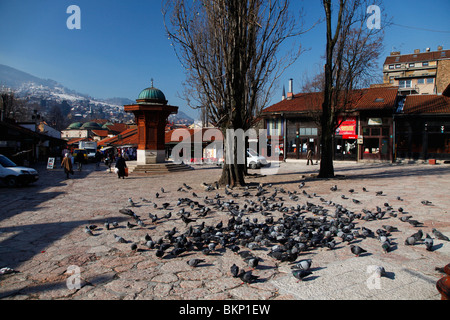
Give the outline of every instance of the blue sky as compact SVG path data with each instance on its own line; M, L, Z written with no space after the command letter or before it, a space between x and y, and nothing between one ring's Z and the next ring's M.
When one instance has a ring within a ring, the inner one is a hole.
M160 0L90 0L0 0L0 63L13 67L39 77L56 80L68 88L100 98L117 97L125 97L134 100L142 89L150 85L150 79L154 77L154 85L163 91L170 104L179 106L181 110L192 116L197 117L197 111L191 110L177 95L183 91L182 84L185 78L183 69L175 54L165 33ZM380 75L382 62L393 49L410 54L415 49L425 50L428 46L434 51L439 44L450 50L450 33L426 31L420 29L430 29L436 31L450 31L450 0L411 1L385 0L384 5L387 14L392 17L394 23L415 28L407 28L394 25L387 30L384 43L385 51L380 61ZM289 79L294 78L294 89L297 93L301 87L304 73L312 75L320 69L325 43L325 31L323 23L297 39L307 51L284 74L279 83L279 89L274 92L272 103L280 101L283 84L287 89ZM305 28L311 25L324 15L320 0L291 0L294 13L303 7L306 15ZM66 13L67 7L74 4L81 8L81 30L69 30L66 26L66 21L70 15Z

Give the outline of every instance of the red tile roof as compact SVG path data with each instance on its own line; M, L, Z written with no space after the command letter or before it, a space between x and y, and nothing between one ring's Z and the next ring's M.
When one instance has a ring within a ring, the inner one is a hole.
M394 109L396 106L396 102L398 94L398 86L393 86L391 87L385 87L371 88L366 91L362 96L358 102L356 106L355 110L359 111L362 110L371 110Z
M117 135L113 137L104 139L98 142L98 146L114 145L118 146L119 145L138 144L137 132L138 130L137 128L133 128L124 131ZM121 139L119 141L119 135Z
M441 95L411 95L407 96L404 104L403 112L406 114L450 114L450 97L445 96Z
M416 53L401 55L388 56L386 59L384 64L392 64L410 62L416 62L436 60L445 59L449 59L450 57L450 50L443 50L441 51L425 52L414 54ZM444 51L444 57L443 55L442 51L443 53Z
M359 110L364 110L394 108L398 91L398 87L376 87L372 88L369 88L354 90L350 92L348 101L346 107L346 111ZM321 112L323 100L323 93L318 92L316 93L305 93L295 94L291 100L286 99L271 106L263 110L263 113L279 113L283 112L288 113L296 113Z
M178 143L184 139L184 135L182 134L178 135L180 139L176 139L173 135L173 132L174 134L176 130L184 130L180 132L182 132L186 129L189 134L191 139L191 142L195 142L194 134L199 134L200 130L202 132L201 137L202 135L202 141L208 143L214 141L223 141L223 136L220 130L215 128L211 128L193 129L181 128L183 129L177 129L168 131L165 134L165 142L166 144L173 143ZM211 130L209 135L205 136L205 132L209 130Z
M108 135L108 130L92 130L92 133L97 136L102 137L107 137Z
M292 99L286 99L279 102L267 108L262 111L264 113L274 113L287 112L304 113L314 111L321 111L323 102L323 92L314 92L312 93L304 93L294 94Z

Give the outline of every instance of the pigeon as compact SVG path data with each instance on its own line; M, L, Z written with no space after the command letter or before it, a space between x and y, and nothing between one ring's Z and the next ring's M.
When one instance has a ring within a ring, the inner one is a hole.
M239 267L235 264L234 264L230 267L230 271L233 277L236 278L239 276Z
M136 227L136 225L131 223L128 221L127 224L127 228L132 229L132 228Z
M125 209L121 209L120 208L119 213L130 216L134 217L137 215L130 209L123 208Z
M255 257L251 257L245 260L250 268L254 269L253 270L258 266L259 262L260 259Z
M383 266L379 266L373 265L368 267L368 272L375 274L380 278L384 276L386 276L386 272L384 267Z
M160 195L157 191L155 195L157 199L158 198L159 198Z
M329 189L334 192L337 191L337 185L334 185L334 186Z
M390 245L388 241L386 241L382 243L382 249L384 253L388 253L390 250Z
M422 224L422 223L416 220L408 219L407 222L415 227L421 226Z
M116 241L117 242L122 243L126 243L126 240L124 238L120 236L114 235L114 237Z
M184 215L181 215L181 218L186 225L186 226L190 223L195 222L195 220L189 218Z
M388 225L383 225L382 227L387 231L389 232L398 231L399 231L396 227Z
M244 283L248 283L248 284L252 283L258 279L260 277L253 275L251 270L246 272L243 270L240 271L239 277Z
M300 261L290 268L292 269L296 269L305 270L305 271L310 269L312 263L312 259L305 259Z
M355 254L355 256L359 257L362 253L366 253L367 251L364 249L356 245L350 245L351 252L354 254Z
M131 197L128 199L128 205L131 207L135 207L136 206L134 202Z
M164 217L164 218L169 219L171 218L172 214L170 211L169 213L167 213Z
M381 196L383 193L383 191L377 191L376 194L376 196Z
M308 270L299 269L293 270L292 273L295 278L299 280L296 282L303 281L304 278L312 274L312 272Z
M422 230L420 230L418 231L412 235L411 236L415 238L416 241L418 241L422 240L423 233Z
M416 242L416 238L412 236L408 237L405 241L405 245L414 245Z
M429 251L434 251L432 250L433 246L433 240L427 232L425 239L424 238L424 243L426 247L426 250Z
M162 258L164 254L164 250L158 249L155 253L156 257L161 258Z
M424 200L420 202L424 205L431 205L432 203L433 202L426 200Z
M104 225L106 229L106 230L110 230L110 225L107 221L105 224L104 222Z
M135 243L134 242L131 246L131 250L133 251L137 251L137 244Z
M84 229L84 232L89 235L92 236L94 235L91 230L87 225Z
M434 227L432 230L433 235L437 238L437 239L446 241L450 241L449 237L446 236L436 229Z
M196 267L201 263L206 261L202 259L198 259L194 258L187 261L187 264L192 267Z

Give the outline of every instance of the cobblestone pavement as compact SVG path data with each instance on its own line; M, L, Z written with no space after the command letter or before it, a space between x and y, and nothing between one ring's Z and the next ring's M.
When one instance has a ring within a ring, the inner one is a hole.
M320 248L300 253L299 259L313 259L312 275L299 282L292 276L290 263L277 261L268 256L269 248L252 251L263 260L253 272L260 279L252 284L242 284L241 279L230 277L230 266L234 263L247 270L246 265L239 256L218 246L217 251L206 256L199 252L189 252L179 257L159 259L155 255L155 251L144 247L144 235L149 234L154 240L163 237L175 226L180 234L188 229L175 213L180 209L175 205L179 197L191 197L194 191L201 202L205 196L225 195L224 189L206 192L202 182L211 183L219 178L221 170L213 166L197 167L192 171L159 175L131 175L126 179L119 179L103 167L98 170L90 164L81 172L76 172L72 179L65 180L63 171L39 168L40 179L35 185L12 189L0 186L0 266L15 269L14 273L0 275L0 298L21 300L30 299L139 299L214 300L239 299L243 300L342 299L440 299L435 282L443 276L434 267L442 267L450 262L450 242L436 239L432 232L433 227L450 237L450 165L404 164L399 165L381 164L335 163L337 179L314 179L319 166L306 166L305 162L290 162L282 164L275 176L269 171L252 170L251 173L269 174L246 179L253 186L263 183L271 190L283 188L287 191L298 191L298 201L288 199L288 195L279 193L285 204L294 206L308 202L323 205L333 213L335 207L323 203L320 198L340 204L358 214L364 209L373 211L387 203L397 210L400 206L405 210L396 217L386 215L382 220L369 221L355 220L356 228L367 227L374 231L386 224L394 226L400 231L392 232L393 250L384 254L377 238L358 239L354 242L367 250L366 254L356 257L351 252L348 244L338 240L336 249ZM413 246L405 246L405 239L420 229L434 237L433 251L427 251L422 242ZM126 207L130 197L137 203L133 211L143 219L145 225L127 229L127 222L136 222L119 213L119 209ZM208 225L215 225L220 221L227 222L230 217L226 212L214 211L195 222L194 227L204 221ZM382 265L387 272L386 277L376 278L369 267L374 265ZM420 227L415 227L397 218L409 215L424 224ZM194 269L185 262L195 256L206 261ZM98 226L92 237L84 232L85 227L94 224ZM106 221L119 223L119 227L109 231L103 226ZM184 183L192 187L188 194L176 192ZM153 225L148 216L150 212L161 218ZM307 198L297 186L305 181L304 190L313 197ZM123 236L129 243L115 242L114 235ZM266 219L259 213L252 213L249 218ZM130 247L131 242L138 243L138 251L132 251ZM163 202L171 203L168 210L160 209ZM243 205L245 200L241 197L233 200ZM162 218L167 212L173 212L170 219ZM329 190L334 184L339 188L335 193ZM432 205L422 205L423 200L431 201ZM283 213L273 212L275 218L281 217ZM383 194L376 197L375 192L381 190ZM354 203L351 199L358 199L361 203ZM356 190L352 195L348 189ZM156 192L162 193L157 199ZM244 191L235 189L238 194Z

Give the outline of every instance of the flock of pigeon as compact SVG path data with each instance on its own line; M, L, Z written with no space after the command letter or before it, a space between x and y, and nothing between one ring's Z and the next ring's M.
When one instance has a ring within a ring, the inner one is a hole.
M316 249L335 250L337 243L346 243L352 254L358 256L366 254L367 250L358 245L364 238L377 238L380 242L380 252L388 253L396 248L390 236L399 229L386 223L376 230L372 230L365 226L357 227L358 221L367 221L397 219L416 228L417 232L406 237L405 244L409 246L422 245L429 251L434 250L433 238L427 233L423 235L422 223L414 219L401 208L394 209L388 202L371 210L361 209L358 213L348 209L343 205L328 201L314 193L310 194L305 191L305 182L302 182L295 191L288 191L281 187L275 187L270 184L248 187L239 191L232 190L227 185L220 194L218 184L203 184L206 196L200 198L186 182L175 192L182 196L178 198L161 188L161 193L156 193L153 201L142 198L138 203L129 198L127 205L118 212L130 218L126 224L127 229L145 228L150 225L160 228L169 220L179 222L179 226L167 229L164 236L154 239L147 233L140 243L131 242L114 233L114 239L120 243L131 243L131 250L138 252L143 248L153 251L158 259L187 257L196 252L196 258L187 258L186 263L193 268L200 266L206 261L197 256L224 253L227 249L240 256L245 267L233 264L230 269L231 277L240 278L244 284L259 281L258 276L252 273L262 260L254 251L263 249L270 258L282 263L291 263L292 274L299 282L312 274L312 259L299 259L301 253L309 252ZM141 202L154 209L145 219L135 213ZM218 213L226 214L227 219L221 219L219 223L207 224L205 219L214 216ZM436 229L432 229L433 236L438 239L448 241L450 239ZM117 222L105 222L105 229L113 231L120 226ZM94 225L85 226L85 232L93 236L98 227ZM167 197L175 201L156 204ZM320 199L321 204L313 204L310 199ZM385 272L381 265L378 270L381 277ZM338 192L337 185L330 188L331 192ZM422 201L422 205L433 205L428 201ZM375 196L382 196L384 192L378 191ZM352 199L353 203L360 204L360 200ZM346 196L342 195L341 199L350 199ZM349 190L351 196L356 190ZM370 192L363 187L363 192Z

